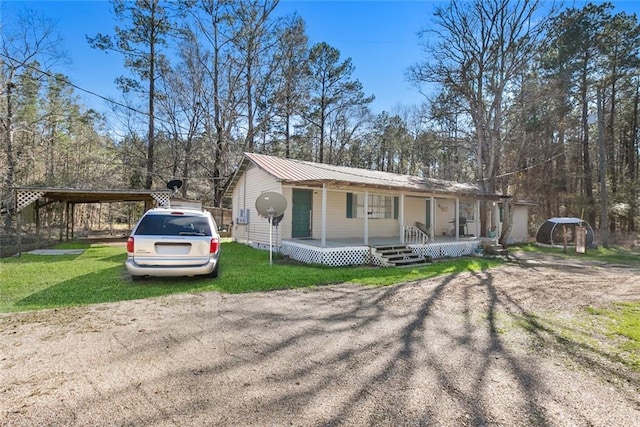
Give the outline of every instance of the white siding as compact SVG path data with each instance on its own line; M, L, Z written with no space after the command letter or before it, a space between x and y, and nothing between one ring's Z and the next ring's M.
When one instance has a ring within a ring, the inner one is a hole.
M234 224L232 232L233 240L239 242L249 244L256 246L268 246L269 242L269 225L268 220L260 216L255 208L255 202L259 195L268 191L282 192L282 186L274 177L255 166L251 165L247 169L234 189L232 196L232 208ZM248 208L250 212L249 224L237 224L240 209L245 209ZM274 244L280 240L280 236L276 236L274 232Z
M515 207L511 232L509 238L509 243L515 243L526 242L528 239L528 206L516 205Z
M404 211L405 223L406 226L415 226L415 222L420 222L424 224L426 220L426 202L427 198L409 197L405 197L405 207Z
M529 207L526 205L516 205L514 211L512 227L507 242L509 244L527 242L528 240L528 211ZM499 236L503 224L500 221L497 232Z
M281 235L281 239L290 239L292 231L292 193L292 187L283 187L282 193L285 197L287 201L287 207L285 211L283 219L278 228L279 228Z
M344 238L355 238L364 237L364 218L347 218L346 196L346 192L327 191L327 239ZM400 235L399 228L399 223L397 219L389 218L391 219L369 219L369 237L395 237ZM322 189L316 189L313 194L312 221L312 237L315 239L321 239L321 234L322 218L321 214L322 204ZM382 194L373 192L369 194Z
M456 224L449 222L455 220L455 212L456 204L455 199L445 199L439 198L435 200L434 218L435 225L434 232L436 236L440 236L445 235L450 236Z

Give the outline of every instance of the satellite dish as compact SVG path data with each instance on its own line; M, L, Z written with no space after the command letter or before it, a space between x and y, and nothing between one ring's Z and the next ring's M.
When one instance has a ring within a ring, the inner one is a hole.
M281 214L281 215L274 217L273 218L271 221L273 226L277 227L282 220L284 216L284 214Z
M275 192L265 192L256 199L255 205L256 209L261 216L272 219L283 214L287 206L287 202L285 198L282 194Z
M275 192L265 192L256 199L255 205L256 209L261 216L268 218L270 224L269 231L269 247L270 251L269 260L271 266L273 263L273 226L280 222L284 214L287 204L286 198L282 194ZM277 218L277 223L274 222Z
M167 188L174 191L174 193L178 193L176 192L182 187L183 183L183 181L179 179L173 179L175 180L170 180L167 184Z

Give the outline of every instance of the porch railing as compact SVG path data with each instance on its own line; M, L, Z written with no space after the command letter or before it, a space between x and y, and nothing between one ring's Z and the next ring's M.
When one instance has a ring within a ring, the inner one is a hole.
M404 226L404 235L406 244L426 244L429 238L427 234L426 234L416 226Z

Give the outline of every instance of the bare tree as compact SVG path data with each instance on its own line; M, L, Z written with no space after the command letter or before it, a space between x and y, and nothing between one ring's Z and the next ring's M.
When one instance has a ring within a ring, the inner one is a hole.
M235 2L233 12L236 18L236 26L232 40L237 50L237 57L240 62L242 73L244 91L243 98L246 127L244 148L249 151L254 151L256 128L256 116L259 109L257 103L264 97L276 68L271 53L275 45L276 21L269 19L279 0L245 0L243 1ZM267 114L262 117L263 122L268 120L271 116Z
M208 91L205 68L202 63L204 55L200 50L201 46L193 37L193 33L186 32L178 54L179 62L172 68L167 70L161 81L161 87L163 94L159 101L159 110L164 119L162 123L167 132L170 145L172 165L171 170L172 178L181 177L183 184L181 189L182 197L187 197L193 170L198 164L200 156L196 155L202 148L204 130L205 108Z
M352 75L355 70L350 57L340 63L340 52L322 41L311 48L309 56L309 67L311 91L311 103L313 107L306 119L316 127L319 133L319 140L316 160L322 164L325 160L325 140L328 122L332 114L349 106L352 107L365 106L373 101L373 96L365 97L362 86L358 80L352 80Z
M148 134L145 188L149 189L153 186L155 137L155 118L156 82L159 76L159 69L166 60L160 49L167 44L166 38L172 29L166 7L162 5L160 0L137 0L133 3L122 0L112 0L116 17L128 25L124 27L115 26L115 36L98 34L94 37L86 37L92 47L107 51L114 51L122 54L125 61L125 66L134 72L140 80L148 82L144 89L137 80L121 76L116 80L121 89L125 92L132 91L146 93L148 105Z
M274 103L277 109L276 114L284 122L285 158L291 158L292 121L296 116L301 117L307 95L307 80L308 38L305 32L305 23L300 17L294 16L280 28L278 36L278 44L275 58L278 66L277 79L279 83L274 94Z
M242 80L237 53L233 48L233 28L237 18L234 13L234 0L198 0L190 10L192 21L191 29L203 45L200 60L205 70L210 89L205 103L204 136L210 145L211 161L208 167L209 177L213 183L213 199L216 206L221 206L229 159L231 152L232 135L237 128L239 113L241 106L241 90Z
M544 31L544 18L538 15L543 7L541 0L475 0L468 2L453 0L447 6L436 8L434 28L422 31L422 36L435 36L437 42L433 47L425 43L425 49L432 59L412 67L409 71L409 77L416 84L439 83L457 97L465 114L470 116L476 141L476 177L483 191L494 193L497 189L496 177L499 173L503 144L506 137L503 130L505 103L509 102L507 95L514 78L530 61L537 51L537 46ZM490 215L485 203L481 213L482 234L486 232ZM504 232L500 240L506 241Z
M2 199L7 209L4 225L5 230L9 231L12 225L12 216L10 212L13 202L12 189L15 184L15 180L17 161L15 142L15 94L19 77L24 73L29 74L36 70L46 70L53 62L62 60L64 55L61 49L61 38L57 34L53 23L32 11L15 15L15 20L5 19L2 24L2 37L0 37L0 78L3 115L0 122L2 127L2 145L4 149L6 168L2 191L3 195Z

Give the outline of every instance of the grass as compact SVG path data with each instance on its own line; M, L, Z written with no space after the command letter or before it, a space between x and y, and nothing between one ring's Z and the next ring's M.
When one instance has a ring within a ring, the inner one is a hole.
M596 249L587 249L585 254L576 253L575 247L568 247L565 254L562 248L544 247L529 243L515 246L514 249L519 249L528 252L537 252L569 257L577 257L599 261L612 264L640 264L640 252L634 251L621 247L612 247L608 248L600 247Z
M640 371L640 301L632 302L618 302L607 308L588 307L569 317L557 315L553 313L528 313L524 315L517 315L512 318L511 325L529 332L533 338L531 342L536 346L547 349L551 348L565 353L581 363L603 366L602 361L606 360L616 363L620 363L633 370Z
M605 332L613 344L612 349L617 356L631 364L636 370L640 370L640 301L635 302L626 302L614 304L613 308L605 309L588 308L587 311Z
M578 315L569 319L555 318L553 314L537 317L533 323L530 319L524 319L525 326L518 325L526 330L533 326L557 336L559 341L574 344L583 348L587 348L621 362L632 369L640 371L640 301L614 303L611 308L602 308L588 307ZM566 257L584 258L610 264L634 266L640 266L640 252L618 247L588 249L586 254L577 254L574 248L569 247L565 254L561 248L540 247L532 244L518 245L519 250L551 254Z
M59 245L55 249L86 249L81 255L40 255L24 254L18 258L0 259L0 312L12 312L83 305L153 297L177 293L211 291L237 293L308 287L339 283L350 283L377 286L382 286L466 271L477 271L499 265L501 261L479 258L464 258L437 262L425 267L415 268L332 267L291 264L277 260L269 267L269 252L257 250L237 243L223 243L220 268L220 275L217 279L207 278L171 278L149 279L133 283L124 268L126 253L124 247L104 246L70 242Z

